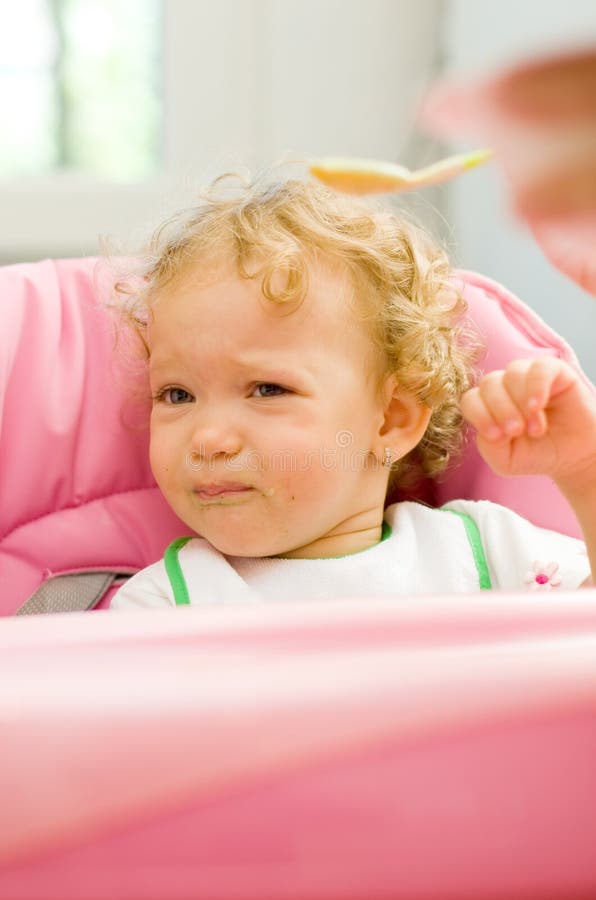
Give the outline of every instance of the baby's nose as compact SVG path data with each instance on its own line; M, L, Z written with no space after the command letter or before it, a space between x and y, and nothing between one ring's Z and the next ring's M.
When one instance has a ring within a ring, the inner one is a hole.
M243 443L240 431L231 415L227 415L223 409L209 416L201 415L201 419L196 425L193 431L190 450L194 457L209 459L217 455L232 456L237 454L241 451Z

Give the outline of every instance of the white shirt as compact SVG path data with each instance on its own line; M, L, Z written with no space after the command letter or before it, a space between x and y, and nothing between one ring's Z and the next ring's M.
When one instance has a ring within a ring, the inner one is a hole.
M314 600L414 593L472 592L479 590L479 573L472 546L462 518L444 509L433 509L414 502L401 502L386 508L384 517L391 529L390 536L371 548L344 557L316 559L256 558L223 555L203 538L191 538L177 554L191 605L227 602ZM483 548L492 588L509 590L538 589L576 589L590 576L590 567L584 544L576 539L537 527L510 510L488 501L458 501L449 502L448 508L467 514L476 524ZM111 608L176 606L174 593L163 559L133 576L112 599Z

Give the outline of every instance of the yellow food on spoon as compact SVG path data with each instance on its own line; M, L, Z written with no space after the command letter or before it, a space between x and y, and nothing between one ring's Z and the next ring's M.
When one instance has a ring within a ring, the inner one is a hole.
M494 153L489 149L482 149L467 153L451 156L428 166L414 171L402 166L389 162L358 158L327 157L312 161L310 168L310 173L329 186L341 192L353 194L364 194L408 191L446 181L488 160Z

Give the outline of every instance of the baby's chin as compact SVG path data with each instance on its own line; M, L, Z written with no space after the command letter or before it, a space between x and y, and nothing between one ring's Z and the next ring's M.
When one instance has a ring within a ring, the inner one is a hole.
M283 556L285 552L290 552L292 548L288 542L281 542L277 539L266 540L261 536L255 535L245 538L235 538L231 535L211 536L205 533L204 537L214 548L224 555L232 557L261 558L279 556Z
M228 521L225 528L207 527L197 532L223 555L231 557L263 558L268 557L283 556L294 551L304 543L297 536L281 533L272 523L269 529L256 523L250 528L242 527L234 530L233 523Z

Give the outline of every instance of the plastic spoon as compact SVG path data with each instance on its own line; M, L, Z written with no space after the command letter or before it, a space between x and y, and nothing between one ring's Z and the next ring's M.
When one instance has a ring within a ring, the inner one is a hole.
M413 171L405 167L390 162L358 158L327 157L312 161L309 172L329 186L341 192L353 194L363 194L410 191L418 188L443 182L452 178L490 159L493 154L492 149L481 149L462 154L451 156L423 168Z

